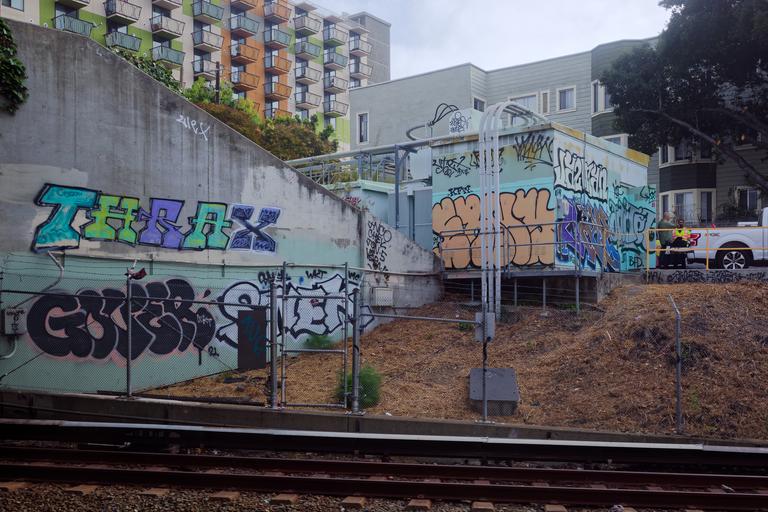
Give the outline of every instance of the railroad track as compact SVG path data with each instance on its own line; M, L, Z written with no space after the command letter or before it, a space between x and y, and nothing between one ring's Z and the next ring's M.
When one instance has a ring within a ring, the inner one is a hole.
M559 503L567 505L610 506L618 503L638 507L691 508L726 510L753 510L768 509L768 476L760 475L564 469L545 467L513 467L342 460L299 459L210 455L189 455L102 450L85 450L0 446L0 478L55 482L202 488L265 492L287 492L341 496L354 495L385 498L420 498L455 501L462 500L527 503Z

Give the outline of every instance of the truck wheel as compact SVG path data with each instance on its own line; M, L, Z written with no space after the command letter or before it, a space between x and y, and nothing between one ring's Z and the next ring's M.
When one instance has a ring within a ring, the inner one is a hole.
M739 244L726 244L722 249L717 251L716 263L719 268L731 270L738 270L746 268L750 266L752 262L752 256L751 251L742 249L729 251L725 248L746 248L746 246Z

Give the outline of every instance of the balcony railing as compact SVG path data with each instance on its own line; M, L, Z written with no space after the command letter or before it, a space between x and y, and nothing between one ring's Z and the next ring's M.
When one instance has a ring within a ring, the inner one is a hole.
M67 15L60 15L54 18L54 27L57 29L74 33L89 37L91 32L94 27L92 23Z
M306 41L300 42L295 42L295 52L296 56L302 59L309 60L319 57L322 51L321 47L315 44Z
M307 14L305 14L294 17L294 28L297 35L303 37L313 35L319 32L322 28L322 21Z
M360 79L365 79L370 77L372 72L372 66L368 65L359 61L352 61L350 64L350 77Z
M251 46L245 43L240 43L236 41L232 41L230 49L230 54L232 62L236 64L247 64L255 62L258 60L259 53L259 49L253 46Z
M223 8L208 1L199 0L192 4L193 17L198 20L211 24L221 21L225 10Z
M132 51L139 51L141 44L141 39L137 37L125 33L114 31L106 34L106 45L111 48L116 47Z
M141 12L141 7L122 0L108 0L104 2L104 6L106 17L111 22L123 24L130 24L137 21Z
M323 98L319 95L305 91L303 92L297 92L294 96L296 105L298 108L307 109L313 108L319 106Z
M185 53L165 46L159 46L152 49L152 56L155 61L163 64L171 68L179 67L182 65Z
M150 19L151 30L155 35L169 39L179 37L182 35L185 23L164 15L156 15Z
M333 76L325 76L324 79L324 87L325 91L336 94L341 93L347 90L348 86L348 81L344 78Z
M352 37L349 42L349 54L357 56L367 56L371 53L372 49L372 44L364 40L359 37Z
M319 70L311 67L307 65L303 66L300 66L295 69L295 79L297 83L308 85L316 83L321 80L322 76L322 72Z
M328 100L323 103L323 109L326 116L333 117L337 117L346 116L348 109L348 104L343 103L337 100Z
M265 111L265 117L267 118L274 119L280 117L293 117L293 114L289 111L283 109L277 108L266 108Z
M323 32L325 46L337 46L342 45L347 43L349 37L348 33L339 29L335 27L326 27Z
M243 11L249 10L257 7L258 3L258 0L230 0L230 6L238 10Z
M265 98L272 100L277 100L286 99L290 97L291 91L291 87L285 84L277 82L269 82L264 84L264 90Z
M276 2L272 2L264 5L264 18L268 21L279 24L289 20L291 11L290 7L284 4Z
M216 66L213 62L201 59L193 60L193 73L196 77L201 76L209 78L214 78L216 75Z
M344 55L338 53L332 52L325 52L324 59L324 67L331 69L342 69L347 66L348 61L348 57Z
M276 74L278 75L287 73L290 71L291 63L289 60L283 57L271 55L265 56L264 62L265 72L272 74Z
M257 75L243 71L232 71L230 75L230 81L234 89L240 91L249 91L257 88L259 83L259 78Z
M193 32L193 44L196 49L209 52L217 51L221 48L223 41L223 37L208 30L200 29Z
M229 21L229 25L232 35L245 38L253 35L258 32L259 25L258 21L249 17L244 14L239 14L239 15L231 17Z
M154 5L165 9L172 10L176 8L181 7L182 3L182 0L152 0L152 5Z
M269 29L264 31L264 40L265 46L275 49L281 49L289 46L291 38L290 34L282 31L275 27Z

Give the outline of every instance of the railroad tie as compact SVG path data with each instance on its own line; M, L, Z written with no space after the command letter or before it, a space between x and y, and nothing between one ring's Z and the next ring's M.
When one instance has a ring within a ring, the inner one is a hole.
M62 491L68 494L87 495L91 494L99 487L95 485L91 485L83 484L84 485L79 485L65 489Z
M471 503L471 512L493 512L495 509L493 503L484 501L476 501Z
M546 504L544 510L544 512L568 512L566 508L564 506L555 504Z
M293 494L283 493L284 494L279 494L270 499L270 504L275 505L294 505L298 502L299 498L297 494Z
M238 500L240 497L240 492L236 491L220 491L210 495L210 499L218 501L226 501L230 502Z
M0 482L0 490L3 491L10 492L26 488L31 487L32 484L28 482L18 481L12 481L8 482Z
M350 509L359 510L364 509L366 502L366 498L362 496L348 496L342 501L341 506L346 509Z
M431 500L427 499L411 499L406 506L406 510L412 510L421 511L430 510L432 505Z
M148 488L140 491L139 494L143 496L160 498L166 496L170 493L170 489L166 488Z

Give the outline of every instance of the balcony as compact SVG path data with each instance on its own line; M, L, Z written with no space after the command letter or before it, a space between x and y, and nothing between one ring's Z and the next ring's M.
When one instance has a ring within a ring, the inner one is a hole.
M322 48L315 44L305 41L300 42L295 42L295 53L296 57L306 60L312 60L320 56L322 52Z
M184 52L180 51L164 46L159 46L152 49L152 54L153 60L169 68L177 68L181 66L184 59Z
M338 46L346 44L348 40L348 33L339 29L335 27L326 27L323 32L324 42L326 46Z
M231 61L235 64L248 64L256 62L258 59L259 53L259 49L253 46L235 41L231 43L230 50Z
M290 34L282 31L277 28L273 27L264 31L264 42L267 47L274 49L281 49L286 48L290 45L291 38Z
M289 98L291 93L291 87L285 84L277 82L269 82L264 84L264 92L266 100L284 100Z
M335 94L342 93L346 91L348 87L348 82L346 79L334 76L325 76L324 79L324 89L326 92Z
M372 48L372 44L364 40L359 37L352 37L349 42L349 53L354 56L363 57L370 55Z
M300 66L295 69L295 81L298 83L308 85L314 84L320 81L322 77L322 72L307 65L303 66Z
M200 0L192 4L192 13L195 20L210 24L214 24L222 20L224 12L223 8L207 1Z
M324 56L324 66L329 69L338 70L342 69L346 67L348 62L348 57L344 55L338 53L332 52L326 52Z
M348 105L339 101L335 100L324 101L323 106L324 114L329 117L341 117L346 115L348 110Z
M153 35L167 39L171 39L179 37L183 34L184 26L184 22L179 21L170 17L162 15L156 15L150 19L151 30Z
M241 91L249 91L257 88L259 83L259 78L257 75L243 71L233 71L230 75L230 81L234 90Z
M164 9L172 10L182 6L182 0L152 0L152 5L160 7Z
M246 38L252 36L258 32L259 22L243 14L231 17L229 21L229 26L232 36L240 38Z
M90 0L60 0L59 3L65 6L67 6L75 9L79 9L85 7L89 5Z
M359 61L354 61L350 63L350 77L358 79L365 79L370 78L372 71L372 66L366 64Z
M132 51L138 51L141 45L141 39L137 37L121 32L114 31L106 34L106 46L112 48L120 48Z
M319 106L323 98L319 95L308 92L299 92L294 95L297 108L308 109L314 108Z
M288 59L278 56L269 55L264 58L264 62L265 72L270 74L279 75L288 73L290 71L291 63Z
M200 59L196 59L192 61L193 74L195 78L202 77L210 80L215 79L216 73L216 66L213 62L205 60Z
M74 33L89 37L92 29L95 28L93 24L89 22L81 20L72 16L64 15L60 15L54 18L54 27L57 29Z
M223 37L209 30L201 29L194 31L192 35L194 48L200 50L207 52L214 52L220 50L223 43Z
M286 5L281 3L273 2L264 5L264 17L266 21L277 24L284 23L290 19L291 9Z
M141 7L122 0L108 0L104 2L104 6L106 17L111 23L126 25L134 23L138 20L141 11Z
M318 19L305 14L294 17L294 26L295 32L298 37L304 37L316 34L322 29L322 21Z
M246 11L257 7L258 3L258 0L231 0L230 7L240 11Z
M277 108L266 108L265 111L265 117L270 119L283 118L287 117L288 118L293 117L293 114L289 111L283 109Z

